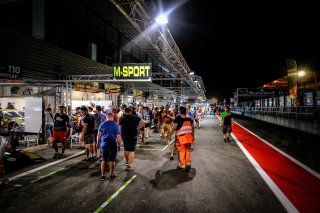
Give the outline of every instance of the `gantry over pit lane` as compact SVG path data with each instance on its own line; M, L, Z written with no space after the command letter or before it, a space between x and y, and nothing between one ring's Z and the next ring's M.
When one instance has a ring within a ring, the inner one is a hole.
M146 2L140 1L106 1L98 0L93 2L89 1L84 2L85 6L89 8L92 13L104 20L123 36L122 40L119 44L121 46L117 52L117 59L111 63L153 62L153 72L152 79L153 83L149 82L140 82L138 85L127 82L121 84L126 88L130 88L135 87L147 92L159 94L159 90L164 94L187 98L199 98L206 101L204 84L200 76L191 75L191 70L188 65L175 42L167 26L160 26L155 23L152 17L159 11L156 4L151 1ZM1 34L2 46L4 47L0 54L7 61L24 61L28 60L28 69L33 71L25 75L23 84L15 83L18 85L60 84L59 94L72 94L67 90L71 90L74 82L86 82L90 81L103 82L115 82L111 76L113 72L110 61L104 64L93 61L40 41L36 39L15 34L14 32L5 30ZM70 106L71 98L66 95L67 97L61 97L61 101ZM74 7L79 2L71 1L63 4ZM145 54L145 61L141 60L140 54ZM139 50L144 50L135 54L135 46ZM132 55L128 55L128 48L130 49ZM66 92L61 92L61 89L66 90ZM26 59L26 55L31 56ZM139 54L138 58L134 57ZM11 86L16 84L10 83ZM15 51L19 48L19 52Z

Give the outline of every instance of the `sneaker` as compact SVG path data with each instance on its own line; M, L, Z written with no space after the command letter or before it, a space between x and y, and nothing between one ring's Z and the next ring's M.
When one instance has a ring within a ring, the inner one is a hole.
M60 155L60 153L58 152L56 152L53 157L53 159L57 159Z
M86 158L81 161L90 161L90 159L88 158Z
M227 143L227 139L225 137L224 139L224 143Z
M229 144L230 142L230 138L228 136L227 140Z
M186 170L186 168L178 166L177 167L178 170L182 170L182 171Z
M110 178L111 180L117 177L117 176L113 174L109 176L109 180Z
M100 179L100 181L103 181L107 178L105 176L101 176Z
M58 158L57 156L58 159L65 158L65 156L62 152L61 154L59 154Z
M175 159L174 158L172 155L170 158L171 161Z
M133 167L129 165L126 167L126 171L132 171L133 169Z

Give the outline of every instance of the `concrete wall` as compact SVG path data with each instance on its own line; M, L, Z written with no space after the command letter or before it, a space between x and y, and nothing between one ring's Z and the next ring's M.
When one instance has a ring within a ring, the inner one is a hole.
M256 114L248 113L241 114L241 112L232 112L232 113L241 115L259 120L270 123L278 125L283 126L301 131L313 134L320 136L320 123L312 120L303 120L288 118L278 117L267 115Z

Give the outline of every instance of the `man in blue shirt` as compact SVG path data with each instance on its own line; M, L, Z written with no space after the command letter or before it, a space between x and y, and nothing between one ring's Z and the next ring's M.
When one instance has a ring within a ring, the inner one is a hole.
M117 154L117 151L120 151L121 141L120 129L118 124L114 121L113 120L113 114L111 109L107 109L106 112L108 120L103 123L99 126L97 140L97 148L101 147L101 156L102 160L101 167L101 176L100 180L105 180L105 173L106 161L109 161L110 175L110 179L112 179L116 177L114 174L115 162Z

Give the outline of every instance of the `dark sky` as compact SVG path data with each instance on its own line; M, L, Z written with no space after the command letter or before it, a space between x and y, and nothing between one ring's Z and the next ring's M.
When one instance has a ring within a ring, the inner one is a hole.
M318 9L315 3L309 4L304 1L300 3L278 3L281 1L250 1L246 3L242 1L224 1L198 0L189 0L170 14L168 26L190 68L203 78L208 98L216 97L220 99L232 97L236 88L257 87L269 82L286 74L285 59L290 58L297 60L298 68L307 66L311 70L320 70L320 31L320 19ZM167 8L180 1L169 1L163 6Z

